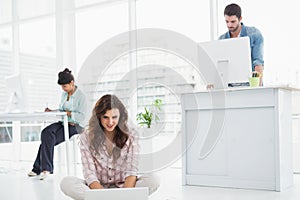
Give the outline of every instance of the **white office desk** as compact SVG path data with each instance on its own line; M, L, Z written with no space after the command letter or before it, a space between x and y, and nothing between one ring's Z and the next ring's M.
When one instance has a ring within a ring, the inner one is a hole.
M184 150L183 165L183 184L189 185L212 186L255 189L261 189L281 191L293 185L292 131L291 122L291 93L292 89L288 88L272 87L261 87L257 88L236 88L221 90L206 91L193 94L185 94L182 96L183 118L183 146Z
M41 121L45 120L59 118L57 117L63 118L64 128L64 133L66 149L66 157L67 173L69 176L70 170L70 164L71 166L70 159L70 153L69 136L68 121L68 117L66 112L31 112L33 113L27 112L24 112L20 113L0 113L0 121L6 122L15 121ZM20 138L20 136L16 135L13 138L13 143L17 142L16 140L15 142L15 138Z

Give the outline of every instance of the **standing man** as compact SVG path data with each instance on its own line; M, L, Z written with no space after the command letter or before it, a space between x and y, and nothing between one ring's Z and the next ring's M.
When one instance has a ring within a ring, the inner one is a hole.
M233 3L226 6L224 10L224 14L225 20L228 30L229 31L225 33L218 38L220 39L224 39L240 37L244 37L248 36L250 40L251 53L252 71L256 71L259 72L261 78L260 81L260 85L262 85L262 79L264 67L263 50L264 42L263 37L261 33L257 28L253 27L245 26L242 22L241 9L239 5Z

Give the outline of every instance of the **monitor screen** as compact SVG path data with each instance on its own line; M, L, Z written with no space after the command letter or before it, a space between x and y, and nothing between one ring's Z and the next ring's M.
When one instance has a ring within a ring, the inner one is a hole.
M199 51L199 58L203 57L208 55L214 65L216 69L211 71L210 73L217 73L215 74L207 74L211 77L207 77L208 80L214 82L208 84L214 84L216 78L221 79L223 83L223 87L239 85L245 86L250 84L248 78L250 77L252 69L251 66L251 55L249 37L241 37L239 38L234 38L222 40L216 40L208 42L199 43L199 48L201 48L201 51ZM200 62L200 64L206 64ZM201 55L206 53L206 55Z
M16 74L9 76L5 77L6 88L8 93L8 101L7 106L5 111L8 112L24 112L28 111L28 104L26 94L24 90L24 85L20 74Z

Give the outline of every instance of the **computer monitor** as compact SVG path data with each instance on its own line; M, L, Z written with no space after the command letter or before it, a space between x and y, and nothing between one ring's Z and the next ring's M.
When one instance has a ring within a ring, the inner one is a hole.
M207 84L215 84L217 78L221 79L223 83L222 87L233 86L248 86L249 82L248 78L250 77L252 69L251 64L251 55L249 37L241 37L239 38L234 38L222 40L216 40L207 42L199 43L199 48L203 49L199 53L199 58L203 57L208 55L216 68L216 70L212 70L208 75L207 79L213 82ZM201 55L205 52L207 55ZM200 61L200 64L205 64ZM221 87L218 84L217 87Z
M26 112L28 111L28 107L27 96L24 90L24 86L22 78L20 74L18 74L20 73L5 77L5 82L8 95L8 99L7 106L5 112L14 112L12 113L19 112Z

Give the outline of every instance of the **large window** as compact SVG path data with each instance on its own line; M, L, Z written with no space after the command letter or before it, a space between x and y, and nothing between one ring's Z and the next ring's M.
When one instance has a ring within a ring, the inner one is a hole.
M52 17L48 17L50 18L45 18L32 21L20 24L20 30L19 28L20 36L20 53L22 54L33 55L43 57L55 58L56 51L55 46L55 19Z
M90 105L93 106L96 101L104 94L112 93L116 94L117 90L117 85L122 82L122 77L126 75L130 70L128 57L112 58L113 60L108 60L111 58L110 54L112 54L111 49L115 48L117 49L123 45L129 45L129 37L124 40L113 44L108 42L118 35L129 31L128 8L128 1L107 1L100 4L102 6L97 6L92 9L85 9L76 13L76 58L77 64L80 69L84 68L90 71L93 64L98 68L93 72L92 76L83 77L85 85L88 84L88 93L93 95L88 97ZM108 45L107 51L98 55L99 59L95 60L89 65L83 65L89 58L94 51L99 48L103 49L104 44ZM119 98L121 98L128 107L129 105L127 102L128 96L126 93L129 89L128 87L123 87L125 93L121 94L119 92ZM82 79L82 74L77 75L81 77Z
M53 17L36 20L20 24L19 32L20 42L20 72L24 78L23 79L25 91L28 97L29 109L35 111L43 111L47 104L51 108L56 108L58 107L60 87L56 84L57 74L57 70L55 56L56 58L55 27L55 21Z
M17 1L18 13L19 18L21 19L34 17L49 14L54 13L55 9L55 1L53 0L27 0L25 1Z
M55 1L49 0L35 0L21 1L3 0L0 4L0 68L1 72L0 77L0 112L6 111L6 107L13 102L9 102L10 98L10 94L6 92L5 77L19 73L22 78L22 88L26 94L24 97L29 102L28 109L31 111L43 111L46 105L56 109L59 99L58 91L60 90L55 80L57 75L56 56L56 28L54 8L55 8ZM30 141L39 139L41 125L34 125L30 123L21 124L20 133L23 141ZM12 131L17 130L14 124L7 122L1 122L0 143L9 143L17 139L13 137Z
M154 49L142 50L138 52L137 61L138 72L137 76L138 84L137 88L138 112L142 112L146 108L150 108L152 103L157 99L162 100L162 108L158 115L159 119L154 125L152 133L154 137L151 138L153 151L158 151L169 145L173 138L180 132L181 124L181 110L180 95L185 92L189 92L196 91L202 87L203 82L200 75L194 66L189 63L182 55L177 55L167 49ZM180 34L196 42L208 41L210 38L210 24L209 1L201 1L193 0L189 1L177 0L143 0L137 2L136 11L137 9L137 28L164 29Z
M8 22L12 20L12 1L10 0L1 0L0 3L0 23L3 23Z
M12 71L11 67L12 65L12 30L10 26L6 26L4 27L0 27L0 68L1 72L0 77L0 110L4 110L8 101L6 88L5 87L5 77L9 75L11 75Z
M209 1L189 0L190 1L178 0L141 0L137 2L136 10L137 8L137 28L158 28L171 30L177 32L186 36L197 42L208 41L210 38L210 24Z
M119 3L109 4L98 7L91 9L86 10L76 13L76 58L77 64L80 68L85 60L93 50L94 50L104 42L110 39L118 34L129 31L128 23L128 4L125 2L121 2Z

